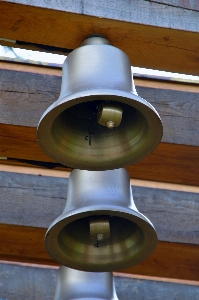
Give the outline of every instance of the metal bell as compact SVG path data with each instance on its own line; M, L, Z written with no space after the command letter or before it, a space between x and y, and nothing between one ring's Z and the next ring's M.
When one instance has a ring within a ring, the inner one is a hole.
M63 65L62 85L59 99L50 106L45 112L41 118L38 127L38 141L44 152L56 161L69 167L88 170L106 170L120 168L137 162L144 158L148 155L157 147L161 140L163 130L160 118L153 106L145 100L137 95L132 77L130 60L126 54L121 50L111 45L105 38L98 36L92 36L85 40L81 46L70 53L66 59Z
M125 169L121 168L116 170L96 171L78 170L76 169L71 172L68 183L68 189L66 205L62 214L52 223L47 231L45 238L45 246L47 251L52 258L59 263L68 267L84 271L101 272L108 272L125 268L139 263L146 259L155 249L157 242L157 237L156 232L151 222L142 214L137 210L133 200L130 183L129 175Z
M90 272L85 272L76 270L61 266L58 272L57 278L57 282L56 287L54 300L69 300L73 299L92 300L118 300L115 290L114 281L112 273L108 272L94 272L96 273Z

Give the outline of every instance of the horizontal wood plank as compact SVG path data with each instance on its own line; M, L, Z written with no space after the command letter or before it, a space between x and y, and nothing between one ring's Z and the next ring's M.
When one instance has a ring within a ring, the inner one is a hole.
M42 268L36 267L25 266L21 266L9 264L0 264L0 283L1 281L0 298L2 300L47 300L52 300L54 299L56 283L57 269Z
M158 242L158 246L152 255L145 261L133 267L129 268L123 270L124 273L128 273L152 276L171 278L185 279L194 280L198 281L199 277L198 267L199 265L199 245L192 245L173 243L162 242Z
M169 143L181 144L197 146L199 145L199 94L193 93L178 90L172 90L158 89L142 87L138 86L137 91L139 95L151 103L156 109L160 115L163 125L163 136L162 141Z
M199 246L183 244L163 242L159 242L157 247L153 254L145 261L138 265L121 271L127 274L133 274L159 277L198 281L199 277L198 267L199 265ZM43 238L44 240L45 229L20 226L17 226L1 224L0 227L1 232L0 239L0 260L31 263L53 265L57 266L57 263L51 259L45 250Z
M73 169L62 167L53 163L48 163L42 162L44 166L40 165L41 162L33 161L19 160L9 159L5 160L1 158L0 163L0 172L6 172L33 175L42 176L46 176L62 178L69 178L70 173ZM194 193L199 194L199 186L188 185L156 181L138 179L130 178L130 182L132 186L149 188L152 189L160 189L172 191L178 191L183 192ZM50 169L49 165L52 166ZM6 160L6 164L4 163Z
M46 155L44 153L41 149L37 141L36 130L36 128L27 127L19 126L15 126L3 124L0 124L0 156L3 157L8 157L13 158L24 159L44 161L48 161L52 162L52 159L51 159Z
M198 147L161 143L155 151L151 155L144 159L140 162L133 165L126 167L129 173L131 178L145 179L158 181L178 183L182 184L199 185L199 179L198 174L199 170L198 168L199 160L199 156Z
M154 0L130 3L101 1L101 3L82 1L81 5L75 1L65 1L59 0L50 2L22 0L8 1L2 0L0 4L0 37L3 37L2 44L66 54L76 48L90 33L99 33L105 35L113 45L119 47L128 54L133 65L181 72L183 73L198 74L198 42L199 44L198 8L195 2L188 6L185 1L181 1L182 9L178 7L178 0L158 1L168 5L163 5ZM46 253L43 243L46 227L62 212L66 199L67 179L23 174L1 172L0 215L1 222L6 224L0 224L0 259L4 260L52 265L57 265ZM160 114L165 128L163 142L152 154L141 162L127 168L131 177L136 178L186 184L199 185L198 116L198 86L191 86L189 91L182 85L174 88L153 87L148 83L143 87L140 80L137 88L138 94L153 104ZM149 259L137 266L123 270L124 273L199 281L199 247L188 243L198 243L198 194L164 190L136 186L133 189L135 201L138 209L149 217L157 229L161 241L156 250ZM51 163L51 168L54 162L43 153L36 141L36 126L43 111L58 98L61 82L60 70L51 71L49 67L47 73L40 67L40 72L28 70L20 70L0 69L2 80L0 84L1 109L0 114L0 155L14 159L33 161L38 165L44 162ZM199 291L182 286L177 290L175 285L169 287L154 283L151 291L152 299L162 299L163 290L165 299L198 299ZM0 297L12 299L27 299L31 289L21 292L20 288L25 281L18 279L18 287L11 285L0 293ZM133 281L126 281L121 290L120 299L132 299L132 292L127 294ZM151 286L139 281L133 291L142 296L146 288L148 296ZM42 297L40 292L34 292L36 287L33 279L33 299L51 299ZM30 277L26 276L27 280L25 286L30 286ZM65 169L55 163L54 167ZM146 16L146 7L151 13ZM6 268L0 269L7 274ZM15 273L15 279L21 277ZM165 19L165 12L170 17ZM183 92L179 88L183 86Z
M131 178L159 181L199 186L199 152L198 147L192 146L178 145L165 143L161 143L153 153L139 163L126 167L129 173ZM26 160L33 160L36 165L42 166L43 162L53 162L53 160L46 155L41 149L36 138L36 128L20 126L11 126L13 125L0 124L0 156L5 157ZM3 163L6 163L6 160L2 160ZM54 166L58 166L56 162ZM48 167L53 167L53 164Z
M52 268L52 269L36 266L26 266L1 263L0 266L0 278L1 284L0 299L18 300L53 300L54 298L56 283L57 269ZM151 300L168 299L173 300L177 299L184 300L197 300L199 292L199 286L180 284L150 280L144 280L114 275L114 283L117 295L119 300L132 300L132 293L135 300L139 300L146 299Z
M97 33L103 35L110 40L113 45L120 48L127 53L131 60L132 65L143 67L198 75L198 49L199 37L198 12L175 7L162 5L152 2L136 0L132 2L120 1L101 1L98 4L95 0L89 1L85 0L80 2L74 1L64 1L60 0L47 2L44 0L40 1L16 0L14 1L4 0L0 2L1 21L0 22L0 36L4 44L12 44L7 40L13 40L13 46L26 47L35 49L35 47L45 51L63 51L67 52L78 47L81 43L88 35Z
M0 172L0 188L1 192L0 199L0 217L1 223L17 225L30 226L41 228L48 228L51 223L62 213L66 203L68 184L68 178L33 175L5 172ZM135 203L139 211L148 217L154 225L158 235L158 239L162 241L198 244L199 238L199 232L198 227L199 221L199 217L198 213L199 209L198 193L193 193L151 188L150 187L138 186L135 184L132 188Z
M122 0L119 3L113 0L111 3L107 4L107 2L103 0L97 5L94 0L83 0L82 3L75 2L71 0L68 0L67 3L63 0L53 0L49 3L44 0L34 0L34 2L31 0L2 0L14 4L27 5L33 7L38 7L46 9L59 10L65 12L69 12L77 14L83 14L96 17L105 17L109 19L114 19L128 22L128 21L132 22L132 18L135 23L148 25L152 26L156 26L168 28L185 30L189 31L194 29L194 31L197 30L197 23L195 27L189 23L188 16L192 16L194 18L197 14L192 14L184 10L180 9L181 8L187 9L196 7L198 6L194 3L198 0L191 0L191 2L186 0L157 0L158 4L154 3L147 3L147 1L151 2L155 2L156 0L147 0L143 3L138 0L134 0L132 4ZM176 15L170 16L170 20L161 19L164 13L168 13L171 12ZM138 9L150 9L152 14L153 15L148 15L144 12ZM154 17L158 11L159 12L159 20L154 20ZM187 15L187 19L183 21L182 15L183 13ZM165 3L168 6L174 6L169 8L165 11ZM178 20L174 19L178 15ZM173 20L177 22L172 23ZM175 5L178 9L175 9ZM159 21L159 25L157 22Z
M53 68L45 68L20 64L17 71L17 64L9 63L2 63L0 66L0 75L1 79L0 88L0 94L1 104L0 117L1 123L24 126L37 127L41 116L46 109L54 102L58 99L61 87L61 69ZM151 80L135 78L135 82L138 94L152 104L156 109L160 115L164 126L162 142L199 146L199 86L194 84L188 84L176 83L160 80Z

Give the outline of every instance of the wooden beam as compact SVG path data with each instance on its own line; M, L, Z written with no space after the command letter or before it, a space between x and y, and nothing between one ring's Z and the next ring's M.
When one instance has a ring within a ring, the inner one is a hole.
M94 0L88 2L85 0L80 4L79 3L75 3L71 0L68 0L66 3L61 0L51 1L52 2L47 4L45 0L34 0L34 2L31 0L4 0L2 1L7 2L17 5L15 4L27 5L33 7L40 7L45 9L60 10L63 12L71 12L71 13L87 15L97 17L105 17L109 19L114 19L128 22L134 20L135 23L148 25L151 26L158 26L157 21L153 19L159 9L159 16L162 17L165 15L165 4L169 4L166 6L177 6L177 8L182 8L187 9L193 8L199 6L195 4L196 0L192 0L192 3L187 3L187 0L152 0L151 2L157 1L158 5L155 3L142 3L138 0L134 0L134 3L128 3L123 0L120 1L120 3L115 2L111 3L112 5L108 5L105 1L101 1L97 6ZM166 28L179 29L189 31L193 30L193 28L195 32L198 28L193 26L195 25L189 23L188 16L194 17L197 15L193 14L187 15L186 10L176 9L172 7L168 7L169 10L166 12L172 12L176 15L171 16L169 20L162 19L158 20L159 22L159 26ZM147 15L143 12L138 9L151 9L152 15ZM183 20L183 16L179 14L185 12L187 16L187 20ZM119 15L119 10L123 9L121 15L121 11ZM175 20L175 18L178 14L178 20ZM89 4L93 4L91 8ZM130 17L129 11L132 15ZM113 10L113 4L115 5ZM177 21L174 23L171 21Z
M199 281L199 276L198 268L199 264L199 246L193 245L173 243L163 242L159 242L155 251L147 260L136 266L120 271L124 273L160 277ZM43 241L45 232L45 229L20 226L17 226L1 224L0 227L1 232L0 239L0 260L31 263L51 265L57 266L57 263L50 258L45 250Z
M56 284L57 268L53 268L34 266L19 265L0 263L0 275L1 285L0 298L3 299L28 300L29 299L36 300L40 299L45 300L52 300L54 296ZM114 283L118 299L123 300L132 300L132 294L136 300L148 299L158 300L161 299L168 299L173 300L178 299L185 300L189 299L191 300L198 299L194 296L197 296L199 292L199 288L193 281L193 285L170 283L172 282L165 282L150 280L145 280L138 278L132 278L115 275L114 278Z
M5 161L8 163L6 164L3 163L5 160L0 159L0 172L7 172L32 175L42 176L46 176L62 178L69 178L70 172L71 174L72 169L68 169L64 167L59 167L54 164L52 163L53 167L55 165L55 168L44 168L44 166L39 166L39 162L35 162L35 165L33 165L28 161L21 161L10 159ZM160 189L172 191L178 191L183 192L194 193L198 194L199 192L199 186L187 185L177 184L173 183L169 183L157 181L143 180L130 178L130 182L132 186L149 188L154 189Z
M45 110L54 102L58 99L61 87L61 69L44 67L2 62L0 65L0 75L1 79L0 88L0 94L1 104L0 117L1 123L24 126L37 127L40 118ZM152 104L157 110L161 117L164 129L162 142L199 146L199 119L198 115L199 107L199 86L195 84L177 83L167 81L138 78L134 78L138 94Z
M150 87L149 88L138 86L137 91L139 95L151 103L156 109L160 115L163 125L163 136L162 141L169 143L181 144L197 146L199 145L199 120L197 111L199 111L199 94L181 91L179 85L179 90L167 90L160 88L155 89Z
M46 229L42 228L38 228L12 225L8 225L0 224L1 232L0 259L3 260L25 262L42 264L53 265L57 265L49 256L46 252L44 245L44 238Z
M39 175L33 175L21 173L0 172L0 188L1 192L0 201L0 219L2 223L25 226L31 226L41 228L48 228L51 223L62 213L66 203L68 184L68 178L54 177L42 175L38 172ZM186 192L163 189L159 189L142 186L136 186L136 180L132 189L135 203L139 211L148 217L154 225L158 235L158 239L162 241L197 244L199 233L198 229L199 217L198 213L199 209L199 205L198 200L199 194L192 192Z
M52 300L55 293L57 269L53 268L34 266L19 265L0 263L0 271L1 288L0 295L1 299L29 300L28 299L36 300L40 299L45 300ZM199 291L199 287L193 281L193 285L170 283L172 282L165 282L150 280L145 280L138 278L132 278L115 275L114 278L114 283L117 295L120 300L132 300L132 295L134 295L135 299L140 300L147 297L154 300L165 299L176 300L174 299L188 300L186 299L194 300ZM11 298L13 294L15 298ZM153 298L149 297L151 294Z
M173 243L163 242L158 242L158 246L152 255L145 261L138 265L123 270L124 274L125 273L144 275L171 278L185 279L194 280L198 281L199 277L198 267L199 265L199 245L193 245Z
M144 159L140 162L133 165L126 167L129 173L131 178L145 179L150 180L177 183L182 184L199 185L199 180L198 173L199 171L198 166L199 162L198 151L198 147L161 143L155 151L151 155Z
M126 167L129 173L131 178L168 182L189 185L199 185L199 152L198 147L190 146L161 143L153 153L139 163ZM40 148L36 138L36 128L20 126L11 126L13 125L0 124L0 156L5 157L18 159L33 160L36 164L41 166L43 162L53 162ZM5 159L0 162L6 163ZM58 165L55 162L55 167ZM48 166L53 168L53 165Z
M199 281L187 280L171 278L158 277L152 276L142 275L132 274L128 274L120 272L113 272L113 275L116 276L120 277L144 280L156 281L163 282L167 282L180 284L193 285L199 286ZM24 263L12 262L11 263L12 265L33 266L40 266L42 265ZM0 263L6 264L10 264L10 262L4 261L0 261ZM45 267L52 268L59 268L56 266L47 266Z
M114 277L115 287L116 285L116 291L119 299L128 300L132 300L133 298L137 300L148 299L153 300L166 299L164 300L171 299L169 300L182 299L180 300L191 299L196 300L199 292L198 286L189 285L177 284L173 282L163 281L159 281L151 280L144 280L140 278L134 278L133 280L125 275L125 277L117 276ZM119 290L123 282L122 290Z
M13 44L13 46L33 48L39 48L44 51L67 52L78 47L87 36L94 33L98 33L103 35L110 40L113 45L120 48L127 53L131 60L132 65L137 66L183 73L198 75L198 48L199 38L198 34L199 29L198 22L198 12L170 6L165 7L165 5L152 2L136 0L132 2L126 2L125 0L108 2L104 0L97 4L95 0L78 2L57 0L49 2L37 0L33 2L28 0L16 0L14 1L4 0L0 2L1 21L0 22L0 36L5 45L10 39L9 44Z
M15 126L3 124L0 124L0 156L5 157L24 159L44 161L48 161L52 162L52 158L51 160L47 155L46 156L39 146L36 135L36 128L19 126Z

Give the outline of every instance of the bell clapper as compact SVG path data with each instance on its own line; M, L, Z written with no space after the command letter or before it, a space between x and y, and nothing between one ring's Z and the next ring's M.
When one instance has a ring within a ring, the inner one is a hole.
M97 241L94 245L95 248L99 248L100 246L99 244L105 239L110 237L110 231L109 216L94 216L90 218L89 226L90 224L90 234L91 238L97 239Z
M97 243L95 244L94 245L95 248L99 248L100 247L99 242L102 241L103 241L104 237L104 235L102 234L97 234Z
M102 234L98 234L97 237L98 242L99 241L103 241L104 237L104 235Z
M115 103L114 103L105 102L101 103L98 109L97 120L97 122L101 125L108 127L110 129L114 129L112 128L117 127L120 125L122 118L123 110L121 106Z
M107 122L107 126L109 129L113 129L114 127L114 122L113 121L109 121Z

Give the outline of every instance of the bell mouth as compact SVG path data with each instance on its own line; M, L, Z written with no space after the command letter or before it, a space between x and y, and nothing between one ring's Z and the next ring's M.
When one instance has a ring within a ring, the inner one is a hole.
M134 163L139 161L151 153L157 147L161 140L162 136L162 125L159 115L149 103L140 97L128 92L108 90L92 90L90 91L82 91L68 96L58 100L52 105L47 110L42 117L38 126L38 141L43 151L56 161L69 167L90 170L104 170L120 168ZM121 124L117 127L110 129L97 123L97 110L101 103L119 104L123 111Z
M61 264L71 268L84 271L103 272L107 272L119 270L135 265L146 259L155 249L157 242L157 236L154 228L148 219L138 212L129 213L118 211L105 211L101 210L93 211L94 210L68 216L64 215L61 220L58 220L53 223L47 232L45 239L46 250L52 258ZM99 242L90 236L89 226L89 222L91 215L93 219L96 216L109 217L110 227L110 236L102 241Z

